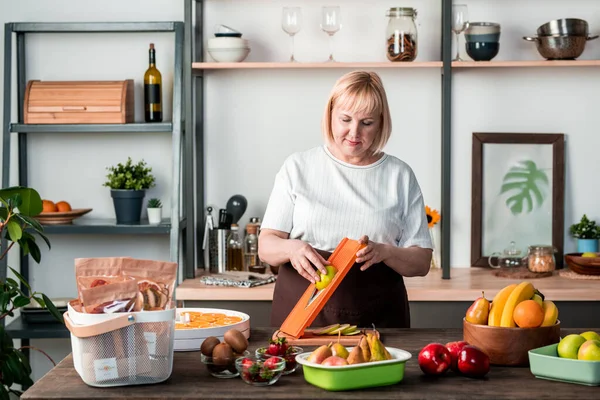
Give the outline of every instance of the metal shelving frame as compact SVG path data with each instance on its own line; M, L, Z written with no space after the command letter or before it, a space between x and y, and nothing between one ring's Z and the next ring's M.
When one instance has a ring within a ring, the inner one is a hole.
M444 217L441 222L441 263L443 279L450 279L450 248L451 194L451 135L452 114L451 109L452 87L452 0L441 0L442 20L442 44L440 49L442 62L441 73L442 110L441 134L441 212ZM203 121L204 99L204 69L190 71L194 81L192 85L194 105L186 108L187 127L194 130L195 143L196 177L195 181L196 189L196 237L203 238L204 198L205 194L204 179L204 126ZM203 0L185 0L186 45L186 56L191 56L190 60L185 62L186 68L191 68L192 62L204 62L203 45ZM340 63L340 68L344 67L346 63ZM193 278L191 273L187 278Z
M159 22L96 22L74 23L5 23L4 62L4 103L2 171L2 187L8 187L10 182L11 148L12 134L18 135L18 185L28 186L27 155L27 134L45 134L74 132L84 134L98 134L115 132L132 133L150 133L169 132L172 136L172 156L173 166L171 202L171 219L164 219L160 225L149 225L146 220L136 225L118 225L114 219L84 219L76 221L71 225L46 226L44 231L49 234L164 235L170 235L170 260L177 262L182 261L184 266L179 268L179 282L183 279L187 267L194 264L194 228L192 139L191 134L184 134L183 106L190 101L185 101L183 84L184 76L184 23L180 21ZM174 54L173 113L172 122L154 123L46 125L36 124L24 124L24 99L27 80L25 60L26 50L25 41L27 33L101 33L174 32L175 49ZM27 346L30 338L57 338L68 337L66 328L58 324L27 324L19 317L6 326L6 331L14 338L21 338ZM18 101L18 123L11 123L12 117L11 113L13 34L16 34L16 66ZM29 281L29 256L21 256L21 274ZM4 259L4 265L0 266L0 279L6 279L6 264Z

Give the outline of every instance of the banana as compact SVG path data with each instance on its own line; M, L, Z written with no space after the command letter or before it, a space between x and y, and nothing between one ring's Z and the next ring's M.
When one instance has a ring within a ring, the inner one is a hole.
M493 299L491 306L490 312L488 318L488 326L500 326L503 310L505 306L506 302L508 298L515 288L516 288L517 284L516 283L507 286L500 290Z
M555 324L557 320L558 316L558 309L556 305L552 301L548 300L544 300L543 305L544 314L544 318L541 326L551 326Z
M534 286L529 282L522 282L517 285L509 296L507 300L504 308L502 314L500 326L505 327L516 327L513 317L513 313L516 306L521 302L532 298L534 294L535 290Z

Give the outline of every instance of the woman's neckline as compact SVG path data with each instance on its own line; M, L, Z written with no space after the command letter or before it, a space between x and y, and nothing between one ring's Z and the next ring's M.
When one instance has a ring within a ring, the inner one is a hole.
M329 147L325 144L323 148L326 154L334 161L344 166L351 168L359 169L363 169L372 168L382 163L387 157L386 153L382 152L380 158L371 164L361 165L352 164L341 160L334 156L328 148Z

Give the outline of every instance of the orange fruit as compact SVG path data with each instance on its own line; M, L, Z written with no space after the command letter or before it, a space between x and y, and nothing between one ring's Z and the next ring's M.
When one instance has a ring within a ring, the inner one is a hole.
M71 205L68 202L64 201L60 201L56 203L56 207L58 212L65 212L72 211Z
M58 211L55 203L50 200L42 200L43 204L43 207L42 212L54 212Z
M527 328L540 327L544 319L544 312L542 308L536 301L532 300L525 300L517 305L514 310L513 314L513 318L517 326L523 328Z

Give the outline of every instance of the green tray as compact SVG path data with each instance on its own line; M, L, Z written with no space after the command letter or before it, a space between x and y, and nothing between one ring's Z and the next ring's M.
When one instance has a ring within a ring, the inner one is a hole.
M303 371L305 379L308 383L323 389L331 391L340 391L383 386L392 385L402 381L404 374L405 364L412 356L409 352L399 349L386 347L394 359L389 360L342 366L324 366L306 361L311 352L302 353L296 356L297 362L303 366ZM348 348L349 352L353 348Z
M564 382L593 386L600 386L600 361L592 361L578 360L558 357L557 351L558 343L546 346L528 351L531 372L538 378Z

